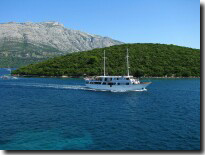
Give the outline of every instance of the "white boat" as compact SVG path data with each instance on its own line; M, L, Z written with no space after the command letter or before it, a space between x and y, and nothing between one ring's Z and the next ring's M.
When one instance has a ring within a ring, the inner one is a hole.
M19 79L16 77L11 75L11 69L9 68L5 69L8 70L10 73L6 75L0 76L1 79L7 80L14 79Z
M85 78L86 86L93 89L101 90L118 91L142 91L146 90L146 87L152 82L140 82L139 79L129 75L129 61L128 48L127 50L127 57L126 55L127 63L127 76L106 76L105 73L105 50L104 53L104 74L103 76L87 77Z
M13 79L17 79L19 78L9 75L4 75L0 77L1 79L8 80Z

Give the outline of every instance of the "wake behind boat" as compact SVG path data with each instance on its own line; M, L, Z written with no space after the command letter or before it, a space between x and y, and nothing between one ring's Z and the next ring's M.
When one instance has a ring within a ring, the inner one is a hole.
M127 63L127 76L106 76L105 73L105 50L104 53L104 75L102 76L90 77L86 77L85 79L87 88L88 87L94 89L104 90L117 91L141 91L146 90L146 87L152 82L140 82L139 79L129 75L129 61L128 48L127 50L127 57L126 55Z

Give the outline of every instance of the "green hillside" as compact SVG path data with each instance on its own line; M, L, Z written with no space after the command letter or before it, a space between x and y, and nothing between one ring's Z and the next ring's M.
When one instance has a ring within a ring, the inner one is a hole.
M126 75L126 63L125 59L126 53L126 48L129 48L130 71L132 75L137 76L161 76L174 76L178 77L182 76L184 77L195 76L200 77L200 50L172 45L158 44L124 44L105 48L96 49L89 51L68 54L68 55L53 58L37 64L32 64L25 67L20 68L12 73L15 74L23 75L40 76L60 76L64 75L71 76L96 75L103 75L103 50L106 49L106 65L107 69L106 71L107 75Z
M48 46L44 45L36 44L35 45L27 42L7 41L2 42L4 43L0 43L0 66L1 68L5 67L9 67L8 66L12 68L20 67L33 63L35 63L55 57L56 55L60 55L64 54L63 52L58 50L58 49Z

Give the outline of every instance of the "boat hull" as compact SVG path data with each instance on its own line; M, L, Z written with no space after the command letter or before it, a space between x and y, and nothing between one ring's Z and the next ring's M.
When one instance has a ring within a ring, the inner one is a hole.
M139 84L125 85L109 85L93 84L86 84L86 86L93 89L102 90L117 91L141 91L146 90L146 87L150 84L152 83L150 82L144 82Z

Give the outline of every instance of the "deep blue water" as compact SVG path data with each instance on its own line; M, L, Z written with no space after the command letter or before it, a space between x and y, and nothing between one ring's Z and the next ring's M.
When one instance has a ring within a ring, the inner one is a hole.
M142 92L103 92L86 90L82 79L39 78L38 78L21 78L17 80L0 80L0 149L7 150L200 150L200 79L148 79L153 82L146 91ZM0 74L5 74L6 70L0 68Z

